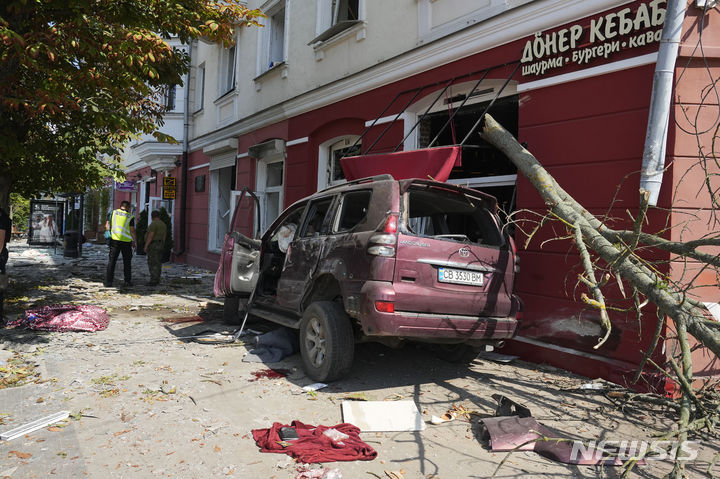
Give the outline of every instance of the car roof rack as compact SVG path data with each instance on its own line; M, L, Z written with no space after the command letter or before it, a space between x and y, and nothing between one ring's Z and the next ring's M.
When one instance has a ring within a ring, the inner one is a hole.
M327 191L341 187L358 184L379 181L391 180L394 181L394 177L389 174L382 174L373 176L361 178L343 183L336 185L331 186L324 189L318 192L318 193Z

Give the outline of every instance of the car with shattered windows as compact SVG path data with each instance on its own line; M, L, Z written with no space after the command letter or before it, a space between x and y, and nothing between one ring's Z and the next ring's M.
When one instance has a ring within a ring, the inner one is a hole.
M513 291L518 260L513 240L502 228L495 198L476 190L435 181L419 179L396 180L388 174L356 180L322 190L289 206L257 241L240 233L249 213L238 204L234 212L230 231L226 236L215 282L215 296L223 296L233 315L244 298L248 314L298 331L304 371L315 381L330 381L344 377L352 368L355 344L374 340L395 347L409 341L429 343L440 356L452 361L473 360L481 348L491 349L515 334L523 305ZM237 202L253 197L252 192L243 192Z

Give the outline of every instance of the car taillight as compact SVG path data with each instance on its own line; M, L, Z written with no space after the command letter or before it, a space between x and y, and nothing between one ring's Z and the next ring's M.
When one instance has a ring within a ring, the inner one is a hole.
M387 218L384 226L383 231L390 234L396 234L398 230L398 214L390 214Z
M394 313L394 304L393 302L383 301L375 301L375 306L377 310L377 311L385 313Z
M398 216L397 214L389 214L384 223L381 232L370 237L369 242L370 244L367 251L371 255L391 257L395 255L395 245L397 244Z

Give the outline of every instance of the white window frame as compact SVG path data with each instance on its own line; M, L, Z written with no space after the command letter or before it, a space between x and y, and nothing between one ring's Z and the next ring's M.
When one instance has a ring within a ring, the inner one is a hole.
M316 36L320 35L334 26L338 21L337 16L332 8L342 0L317 0L316 17ZM358 0L358 16L357 21L364 21L365 19L366 11L365 0Z
M166 88L164 92L163 98L163 102L168 111L175 111L177 108L177 85L173 85Z
M139 183L138 212L139 213L145 210L149 206L144 203L146 192L146 190L149 186L148 181L147 180L141 181Z
M201 63L197 68L195 82L195 112L201 111L204 107L204 96L206 73L206 68L205 63Z
M237 64L236 60L237 56L237 50L235 46L228 48L222 48L220 56L220 71L218 77L218 98L234 90L235 88Z
M278 66L285 64L287 59L289 44L288 28L289 24L289 2L286 0L271 0L263 5L261 9L268 17L262 20L265 26L258 29L258 42L256 71L258 76ZM272 17L279 13L284 8L284 20L282 36L282 58L271 58L271 52L272 40L276 33L273 28Z
M149 204L147 205L148 215L148 222L152 221L150 217L151 212L155 210L159 210L162 206L162 202L169 202L171 208L165 208L171 220L171 225L173 224L174 212L174 201L170 200L163 200L163 198L159 196L149 197ZM143 210L141 208L140 212Z
M210 192L209 190L208 224L208 251L217 253L221 252L223 242L224 238L218 238L217 232L218 224L218 218L216 214L219 198L219 179L220 171L224 168L219 168L210 171L209 176ZM230 189L229 208L223 217L228 220L228 232L231 226L230 224L233 206L233 199L235 190Z
M256 194L260 203L260 216L259 220L261 235L263 234L276 218L270 219L266 217L267 209L267 195L270 193L278 193L278 215L284 211L284 188L286 181L286 164L284 154L278 155L274 155L257 159L256 178ZM267 179L267 168L269 164L279 163L283 162L283 175L281 185L270 187L266 187Z
M344 135L336 137L324 142L319 146L318 155L318 178L317 187L319 191L328 187L333 186L347 182L345 179L333 181L328 177L328 170L331 165L333 151L352 146L359 137L358 135ZM341 142L347 143L345 147L337 144ZM362 146L361 141L358 145Z
M473 188L478 187L512 186L516 184L517 174L483 177L476 177L456 179L447 179L447 183ZM496 93L504 84L504 80L486 80L478 86L473 96L467 100L464 106L490 101L495 97ZM441 90L438 90L427 95L406 110L406 130L412 127L435 99ZM469 93L477 81L475 80L454 85L445 93L451 98L456 96ZM517 82L510 82L505 88L500 98L517 95ZM418 148L419 137L417 134L418 126L406 142L406 149ZM439 99L428 114L449 109L443 98ZM452 108L456 109L460 107L462 100L451 103Z

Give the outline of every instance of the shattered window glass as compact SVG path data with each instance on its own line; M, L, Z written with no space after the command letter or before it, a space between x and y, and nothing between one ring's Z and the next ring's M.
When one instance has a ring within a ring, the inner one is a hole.
M504 244L504 240L494 216L487 208L482 198L477 198L454 191L434 188L417 187L408 189L408 202L407 227L410 232L420 236L426 236L468 243L492 246L500 246Z

